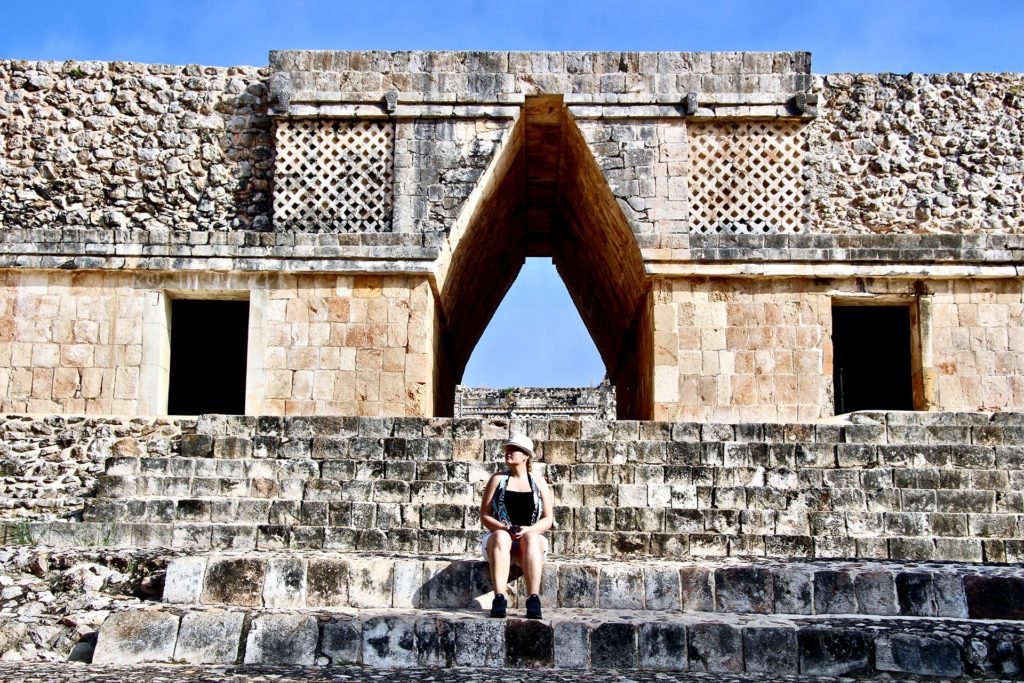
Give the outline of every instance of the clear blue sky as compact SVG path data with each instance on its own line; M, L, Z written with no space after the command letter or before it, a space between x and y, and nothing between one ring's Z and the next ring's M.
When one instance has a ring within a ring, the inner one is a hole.
M218 65L263 65L270 49L326 49L665 50L810 50L816 74L841 71L868 72L1024 71L1024 0L863 0L858 2L641 0L542 0L486 2L479 0L364 0L360 1L246 0L155 2L59 2L7 0L0 25L0 58L117 60ZM602 364L556 273L547 260L529 261L477 347L464 379L468 384L498 387L517 385L557 386L594 384L603 376Z

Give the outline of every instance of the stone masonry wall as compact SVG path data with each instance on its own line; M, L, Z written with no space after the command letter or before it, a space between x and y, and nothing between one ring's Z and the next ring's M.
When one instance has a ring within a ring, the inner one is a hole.
M432 408L433 295L425 278L398 276L250 276L170 274L152 277L133 273L6 272L0 278L0 410L38 413L135 414L160 411L159 378L144 379L147 358L158 359L165 350L167 320L149 320L145 302L170 290L177 296L230 292L250 298L250 349L247 401L252 410L273 414L426 415ZM211 339L211 354L216 352L215 340Z
M95 494L97 479L104 471L107 458L145 455L153 457L167 456L176 445L179 435L194 431L194 420L113 418L96 418L53 416L38 418L22 415L0 416L0 519L36 521L71 516L81 513L84 498Z
M816 232L932 232L1024 232L1024 74L831 74L817 81L816 91L820 94L819 118L808 125L809 162L807 181L810 189Z
M273 146L267 109L266 70L252 67L217 67L154 65L122 62L33 62L0 60L0 232L14 228L97 229L107 232L140 229L153 232L172 231L268 229ZM60 242L60 232L51 238ZM123 236L111 241L129 241Z
M913 281L863 280L742 280L676 278L655 281L655 419L774 420L813 420L830 416L833 408L831 307L834 298L876 296L890 302L914 303L918 294ZM923 290L932 312L921 314L923 375L936 378L928 397L930 409L958 411L1013 410L1024 401L1024 285L1018 279L1002 281L923 281Z

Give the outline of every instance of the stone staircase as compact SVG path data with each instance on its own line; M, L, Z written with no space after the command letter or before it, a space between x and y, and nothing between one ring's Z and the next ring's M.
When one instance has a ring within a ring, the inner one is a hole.
M409 666L490 666L655 669L807 675L1021 676L1024 665L1024 566L1024 537L1024 414L861 413L847 423L735 425L614 421L496 421L398 418L200 417L195 432L176 437L171 448L151 452L144 441L113 454L79 522L30 523L28 532L42 544L168 547L182 554L169 560L162 604L112 615L101 628L95 662L157 662ZM557 526L542 584L545 620L523 620L521 581L514 582L509 620L484 618L491 597L486 565L479 560L478 506L484 481L500 466L501 445L511 430L527 432L538 443L538 469L553 485Z

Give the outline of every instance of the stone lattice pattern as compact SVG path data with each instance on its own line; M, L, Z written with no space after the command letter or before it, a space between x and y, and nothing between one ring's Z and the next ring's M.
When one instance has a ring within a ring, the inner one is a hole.
M740 121L736 122L690 125L689 130L689 212L691 233L784 233L803 232L806 221L806 193L801 172L806 144L802 124L790 122Z
M277 124L274 205L274 220L278 228L306 231L345 232L391 232L393 184L394 128L392 124L367 121L300 121L281 121Z

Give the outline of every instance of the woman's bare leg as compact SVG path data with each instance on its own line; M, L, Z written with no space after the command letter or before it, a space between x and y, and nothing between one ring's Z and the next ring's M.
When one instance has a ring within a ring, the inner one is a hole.
M501 530L492 533L488 540L487 549L490 576L495 595L507 595L507 584L511 560L512 539L508 532Z
M527 595L539 594L541 582L544 556L544 541L539 534L528 532L521 537L519 545L519 564L523 571Z

